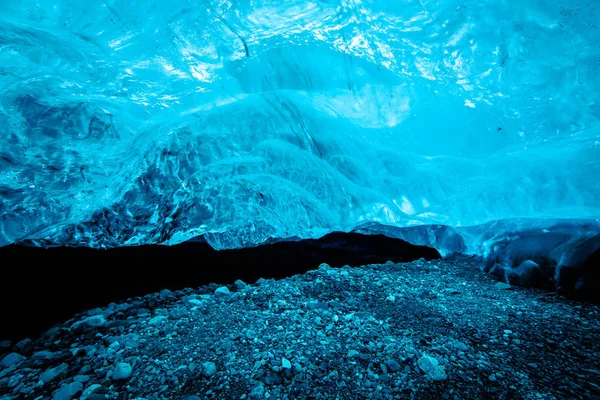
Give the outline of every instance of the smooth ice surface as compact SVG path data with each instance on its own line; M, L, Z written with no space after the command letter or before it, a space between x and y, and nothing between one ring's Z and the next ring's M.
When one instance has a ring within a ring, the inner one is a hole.
M231 248L262 243L271 238L312 237L373 222L397 226L440 224L459 227L508 218L599 218L600 177L600 58L599 9L594 1L478 1L380 0L279 1L272 0L103 2L6 0L0 1L0 245L30 238L39 244L113 246L152 243L174 244L202 234L214 248Z

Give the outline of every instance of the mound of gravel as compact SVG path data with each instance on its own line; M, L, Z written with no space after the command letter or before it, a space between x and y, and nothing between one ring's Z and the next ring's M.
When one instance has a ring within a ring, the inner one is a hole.
M173 292L167 290L89 311L55 327L37 339L0 344L0 399L331 399L390 399L407 397L421 399L461 399L470 398L529 399L600 398L600 313L597 306L570 301L549 292L500 285L481 271L476 260L456 259L334 269L324 264L316 271L277 281L261 279L254 284L213 285Z

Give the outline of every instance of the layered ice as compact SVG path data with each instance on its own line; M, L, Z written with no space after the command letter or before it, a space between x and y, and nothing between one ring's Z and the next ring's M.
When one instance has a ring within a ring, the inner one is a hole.
M152 243L173 244L201 235L216 249L254 246L276 238L317 237L332 231L379 226L412 227L413 241L438 240L425 226L443 226L446 231L505 219L531 221L551 218L593 220L599 217L600 177L600 43L598 6L588 1L438 1L328 0L312 1L236 0L106 2L7 0L0 5L0 245L23 241L40 245L77 245L107 247ZM479 247L480 240L468 235L437 247L446 252Z

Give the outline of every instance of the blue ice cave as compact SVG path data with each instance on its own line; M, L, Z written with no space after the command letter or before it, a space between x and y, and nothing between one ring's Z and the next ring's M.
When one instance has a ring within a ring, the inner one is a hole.
M591 1L339 0L186 0L154 1L4 0L0 4L0 245L26 241L31 244L109 247L154 243L174 244L202 235L216 249L252 246L277 238L313 238L332 231L409 229L395 232L410 241L435 245L443 251L478 247L480 253L495 249L483 246L490 237L485 227L503 227L503 232L527 229L546 230L549 224L563 240L541 245L555 247L572 238L559 235L566 220L578 226L575 236L589 238L599 233L600 208L600 8ZM458 240L433 237L441 228L462 234Z

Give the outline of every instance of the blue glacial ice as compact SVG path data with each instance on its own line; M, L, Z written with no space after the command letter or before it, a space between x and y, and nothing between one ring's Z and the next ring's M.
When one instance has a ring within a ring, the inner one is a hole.
M588 1L355 0L238 0L106 2L7 0L0 3L0 246L21 241L42 245L78 245L105 247L151 243L175 244L201 235L216 249L256 245L275 238L316 237L335 230L369 229L374 226L411 227L412 231L401 234L423 244L433 240L446 253L468 249L482 254L506 240L469 227L501 220L521 221L507 230L537 229L540 221L572 219L595 222L600 215L600 31L600 8Z

